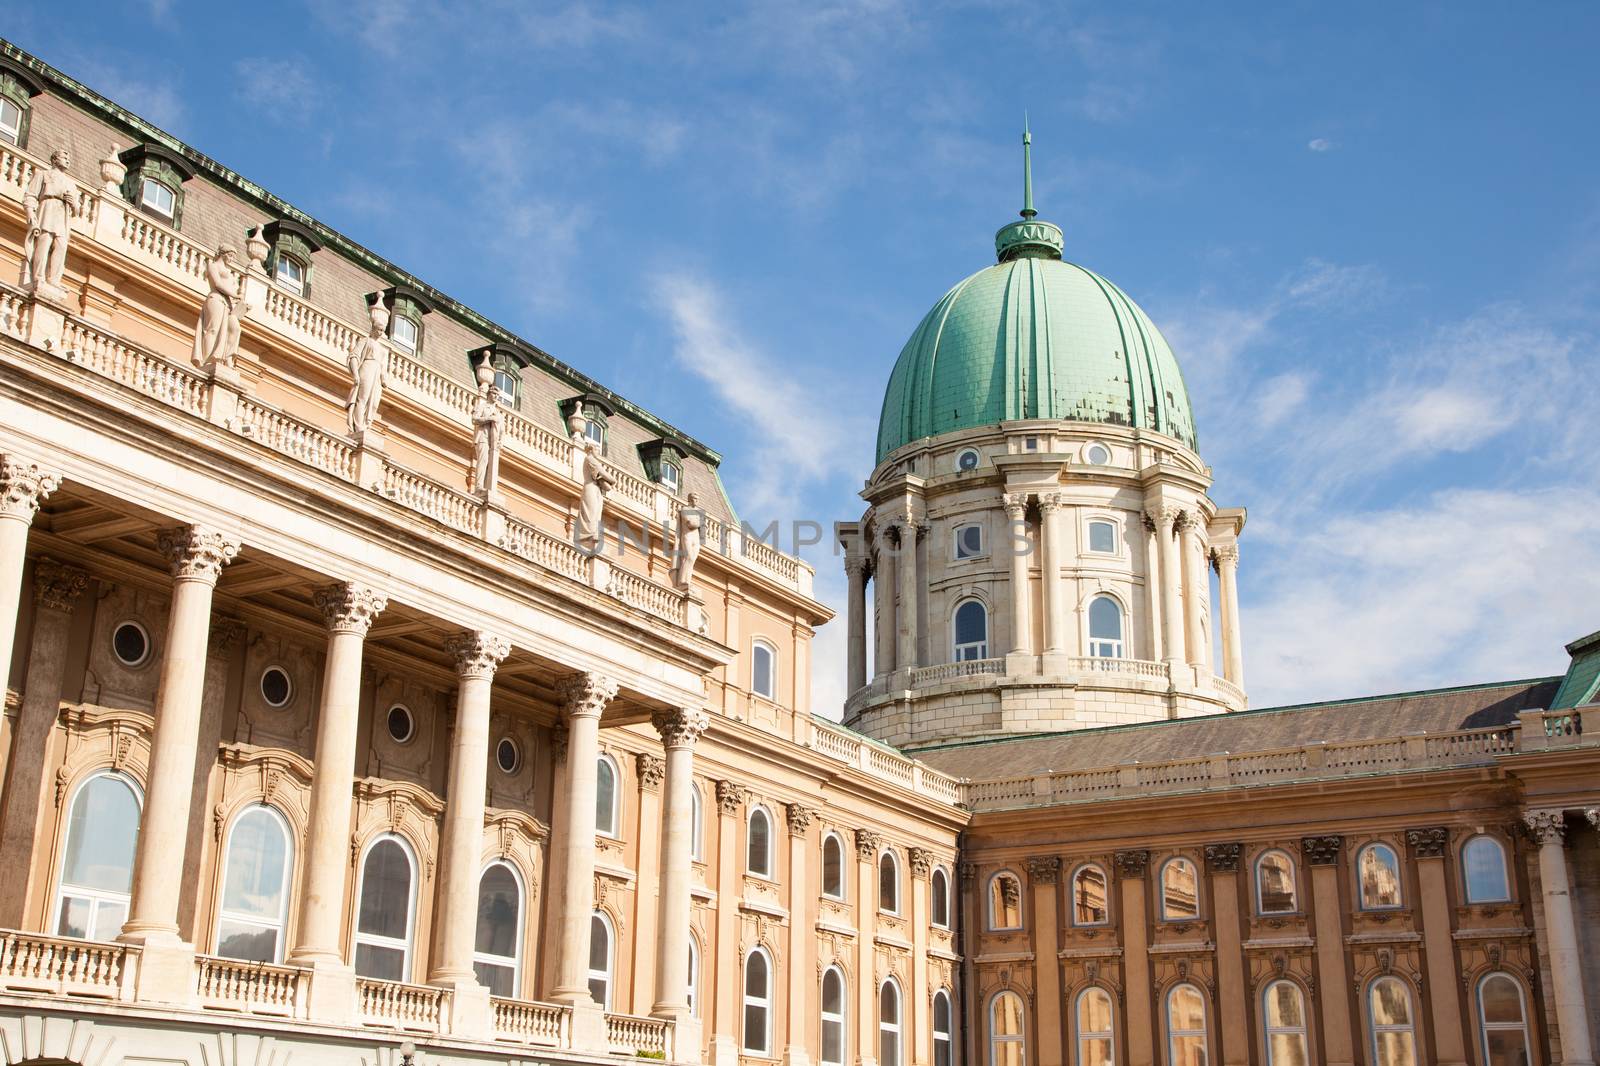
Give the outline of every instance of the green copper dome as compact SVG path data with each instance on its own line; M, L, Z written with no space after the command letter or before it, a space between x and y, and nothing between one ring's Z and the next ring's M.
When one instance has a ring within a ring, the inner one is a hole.
M1000 262L961 281L930 310L905 345L890 376L881 412L877 452L878 462L905 443L950 432L1016 420L1055 419L1151 429L1195 448L1195 432L1190 402L1173 352L1148 316L1115 285L1091 271L1061 259L1061 230L1033 216L1030 169L1026 167L1024 220L1004 226L995 237Z

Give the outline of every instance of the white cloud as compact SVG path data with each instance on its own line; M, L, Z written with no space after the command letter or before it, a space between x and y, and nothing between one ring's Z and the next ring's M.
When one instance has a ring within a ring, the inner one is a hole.
M1317 153L1325 153L1334 150L1337 146L1335 142L1330 139L1323 137L1318 137L1308 141L1307 148L1311 151Z
M235 65L240 94L246 102L279 120L300 123L307 121L321 99L321 89L308 64L301 58L252 57L239 60Z

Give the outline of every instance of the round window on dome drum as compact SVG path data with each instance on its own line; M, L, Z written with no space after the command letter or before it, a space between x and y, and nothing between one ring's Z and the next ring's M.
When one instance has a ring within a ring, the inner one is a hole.
M957 469L962 472L974 470L980 462L980 456L977 450L969 448L961 451L957 458Z
M1108 465L1111 459L1111 452L1105 445L1098 443L1093 443L1085 450L1085 458L1088 463L1094 465Z
M496 748L496 761L499 768L505 774L514 774L520 767L521 755L519 747L513 739L507 737L501 739Z
M125 666L132 667L143 665L148 659L150 652L150 641L148 635L142 626L135 622L129 621L116 626L112 636L112 649L117 659Z
M284 708L292 700L293 690L291 679L282 667L272 666L264 670L260 678L260 692L265 703L274 708Z
M411 712L405 706L397 704L390 708L387 717L387 728L390 736L397 743L405 744L412 739L414 732L414 722Z

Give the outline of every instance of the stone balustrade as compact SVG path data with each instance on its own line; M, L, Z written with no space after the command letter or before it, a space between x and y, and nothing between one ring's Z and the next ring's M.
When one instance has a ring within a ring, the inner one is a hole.
M122 944L90 942L15 931L2 931L0 935L0 988L8 992L36 993L51 996L121 1000L131 994L139 950Z
M940 773L892 749L818 719L814 719L810 733L810 747L822 754L855 767L879 779L894 782L917 793L944 803L955 804L959 798L959 781Z
M665 1020L624 1014L607 1013L606 1020L608 1042L612 1052L634 1056L670 1058L669 1027Z
M444 1032L449 1006L449 992L437 987L399 982L357 978L360 1017L363 1023L387 1028L427 1033Z
M201 1008L303 1018L311 972L305 969L202 955L196 958L197 972L196 997Z
M492 1000L495 1033L498 1040L519 1044L547 1047L564 1047L570 1044L570 1007L497 997Z

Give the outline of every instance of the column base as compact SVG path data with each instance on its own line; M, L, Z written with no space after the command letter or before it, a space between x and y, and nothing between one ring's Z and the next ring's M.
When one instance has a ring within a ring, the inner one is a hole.
M193 946L183 941L173 929L163 927L131 929L126 927L118 941L139 948L138 972L134 985L134 997L138 1002L186 1005L192 1001L195 984L195 951Z
M353 967L347 966L340 960L317 956L303 959L290 959L290 964L303 966L311 971L307 985L307 1020L347 1025L358 1024L360 1008L356 974Z
M1007 676L1029 676L1039 672L1039 656L1031 652L1010 652L1005 657L1005 668Z
M590 999L571 1004L571 1050L599 1054L609 1054L610 1048L604 1009Z
M700 1020L692 1016L687 1009L665 1012L653 1012L652 1016L667 1021L670 1027L668 1058L676 1062L697 1063L702 1061L703 1032Z
M710 1060L713 1066L737 1066L740 1056L739 1050L736 1043L732 1038L725 1036L717 1036L712 1040Z
M1073 656L1068 652L1060 650L1047 650L1040 655L1040 674L1047 676L1065 676L1071 673Z
M450 994L450 1009L446 1021L448 1033L453 1036L479 1040L494 1040L493 1010L489 990L472 978L449 977L429 980L431 985L447 990Z
M811 1066L812 1061L807 1050L803 1046L789 1045L784 1050L782 1060L783 1066Z

